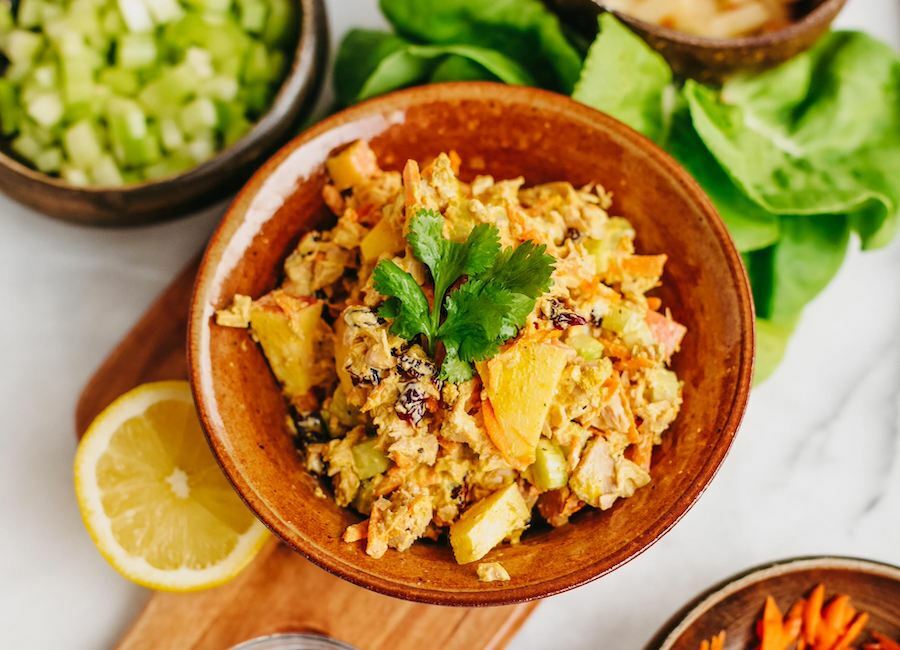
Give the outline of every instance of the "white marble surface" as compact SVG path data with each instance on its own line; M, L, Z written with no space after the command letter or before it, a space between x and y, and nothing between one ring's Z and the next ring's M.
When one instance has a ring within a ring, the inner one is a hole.
M516 650L558 648L638 649L677 608L709 584L752 565L788 556L829 553L854 555L900 564L900 299L900 241L882 252L850 255L837 280L807 311L778 374L753 393L747 418L728 459L702 499L672 532L637 559L600 581L543 602L512 644ZM104 356L175 273L199 249L221 213L221 206L176 223L125 231L100 231L52 222L0 196L0 340L3 346L0 367L0 624L3 648L110 648L145 601L147 592L124 581L99 557L81 525L72 491L73 409L79 389ZM850 0L839 25L865 29L900 48L900 2L896 0ZM374 0L330 0L332 39L352 26L381 24Z

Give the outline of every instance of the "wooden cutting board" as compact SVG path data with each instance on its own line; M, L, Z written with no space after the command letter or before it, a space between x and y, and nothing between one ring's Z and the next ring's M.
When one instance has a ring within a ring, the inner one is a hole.
M281 632L314 632L328 635L362 649L397 650L432 648L467 650L502 649L533 610L537 603L491 608L451 608L410 603L371 592L329 574L273 539L239 577L222 587L191 594L154 593L118 646L125 650L223 649L256 636ZM198 264L196 260L183 270L110 354L84 388L76 408L76 431L80 437L96 414L118 396L138 384L148 381L187 378L185 347L188 306Z

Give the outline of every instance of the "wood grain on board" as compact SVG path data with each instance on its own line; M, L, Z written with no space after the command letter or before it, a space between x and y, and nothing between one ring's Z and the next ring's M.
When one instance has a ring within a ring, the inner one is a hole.
M362 649L385 650L436 648L451 650L483 650L503 648L535 607L536 603L490 608L450 608L406 602L371 592L330 575L275 540L266 545L249 567L232 582L210 590L187 594L155 593L119 643L121 650L219 650L254 637L279 632L314 632L328 635ZM76 431L80 437L97 413L118 396L142 382L187 377L184 343L188 308L198 261L185 268L109 355L85 387L76 408Z

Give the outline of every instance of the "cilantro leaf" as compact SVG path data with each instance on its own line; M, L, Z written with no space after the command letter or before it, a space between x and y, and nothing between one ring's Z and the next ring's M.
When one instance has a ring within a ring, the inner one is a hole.
M455 348L448 346L446 348L446 355L441 367L441 372L439 376L441 379L455 383L467 381L474 376L474 372L470 363L460 359Z
M373 283L376 290L389 298L378 311L382 317L394 319L389 331L405 339L410 340L423 333L430 341L433 337L429 316L428 302L422 289L412 276L390 260L382 260L375 268L373 274Z
M430 307L423 291L411 276L391 261L381 261L374 271L374 287L388 299L378 311L382 316L393 320L390 331L409 340L421 334L426 337L429 351L433 354L436 341L442 341L446 353L440 377L453 382L465 381L473 376L472 362L489 358L498 352L501 344L516 335L533 309L538 296L549 289L555 259L546 253L546 247L530 241L501 251L497 227L484 223L473 228L464 242L455 242L443 236L444 218L439 212L421 209L411 218L407 240L414 255L430 269L434 285L434 301ZM444 297L450 287L465 275L468 280Z
M496 284L532 298L536 298L548 290L555 260L551 255L546 254L546 245L538 245L531 241L526 241L514 249L510 248L505 249L497 255L493 266L486 274L485 281Z

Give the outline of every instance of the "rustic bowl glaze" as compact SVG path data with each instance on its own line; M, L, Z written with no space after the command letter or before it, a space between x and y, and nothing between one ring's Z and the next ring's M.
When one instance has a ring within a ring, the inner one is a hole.
M107 226L126 226L171 219L219 199L239 188L254 169L293 134L300 120L316 98L326 63L328 42L327 26L323 0L299 0L298 35L291 66L268 112L236 143L200 165L182 174L158 180L116 187L81 187L72 185L59 178L44 174L22 163L11 154L8 141L0 141L0 190L14 199L52 217L84 224Z
M328 118L293 140L264 165L239 194L209 244L198 275L189 320L188 351L191 380L200 417L210 443L226 474L250 507L284 541L322 567L357 584L392 596L445 605L494 605L524 601L564 591L608 573L643 551L673 526L706 488L728 451L745 408L752 375L753 335L751 296L741 261L712 204L688 174L652 143L615 120L567 98L541 90L488 83L453 83L410 89L368 101ZM356 139L368 139L385 168L400 169L408 158L422 160L454 148L461 156L463 178L486 172L502 179L523 175L528 184L567 179L577 185L598 181L615 194L613 213L627 215L637 227L639 249L670 254L660 296L690 331L673 365L685 383L683 411L654 455L653 483L606 512L591 510L579 513L570 525L556 529L536 525L517 546L501 546L486 557L503 563L513 578L509 582L479 583L473 565L457 566L447 544L417 543L406 553L390 551L379 561L366 555L361 545L341 542L344 527L359 520L358 515L314 494L319 482L304 470L283 425L288 411L264 358L245 331L214 326L213 311L229 304L235 292L258 297L278 284L284 259L304 231L332 223L320 196L325 180L323 164L330 152Z
M826 31L845 5L847 0L807 0L808 10L804 15L783 29L752 36L727 39L715 39L692 35L634 18L620 12L612 12L665 57L678 75L706 81L718 81L732 72L764 69L785 61L812 46ZM548 0L579 31L590 29L596 32L595 15L605 10L603 0Z
M645 650L696 650L702 641L724 629L726 633L726 650L741 650L753 646L756 641L755 627L767 595L772 595L785 612L795 600L806 596L819 582L826 586L826 600L837 593L847 594L858 611L868 612L871 619L866 629L882 632L892 638L900 637L900 567L858 559L838 557L814 557L788 560L762 566L726 580L700 596L673 617L647 646Z

